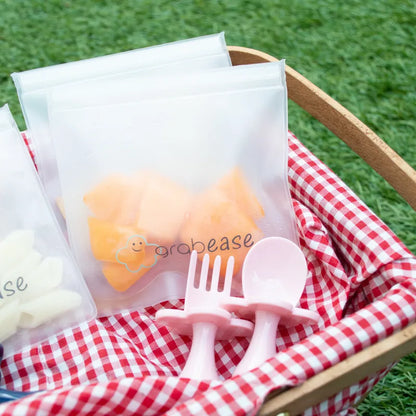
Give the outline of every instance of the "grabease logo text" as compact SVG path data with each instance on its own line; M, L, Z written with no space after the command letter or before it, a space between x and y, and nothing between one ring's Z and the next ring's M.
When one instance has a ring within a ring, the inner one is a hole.
M28 285L24 280L24 278L20 276L18 276L18 277L14 279L14 278L1 283L0 288L0 300L3 300L3 298L12 296L19 292L21 292L27 289Z
M170 246L164 246L160 245L155 248L156 254L164 258L176 252L183 255L189 254L195 249L198 253L202 253L205 251L212 253L219 251L237 250L243 247L250 248L254 243L253 237L251 233L244 235L236 235L232 238L225 236L219 239L212 238L206 242L204 242L192 239L189 243L184 243L174 244Z

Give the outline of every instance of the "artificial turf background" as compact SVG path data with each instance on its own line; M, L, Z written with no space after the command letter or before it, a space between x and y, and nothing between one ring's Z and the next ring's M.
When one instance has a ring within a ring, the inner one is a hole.
M341 2L334 0L230 0L226 1L108 0L0 0L0 105L7 102L16 118L21 129L25 127L10 73L203 35L225 31L227 44L251 47L281 58L346 107L372 129L409 163L416 169L416 3L412 0L348 0ZM375 173L338 139L294 104L289 103L289 127L315 154L335 171L393 230L416 254L416 214L388 184ZM416 415L416 354L410 354L376 387L359 407L360 415Z

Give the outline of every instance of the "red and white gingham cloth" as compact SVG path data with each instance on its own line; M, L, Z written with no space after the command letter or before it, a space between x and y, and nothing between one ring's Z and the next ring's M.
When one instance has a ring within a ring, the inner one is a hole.
M15 390L45 390L40 393L0 406L1 415L44 414L75 415L170 415L254 415L270 390L285 386L293 386L416 321L416 260L386 225L371 212L335 174L306 149L293 135L289 133L289 178L301 243L309 264L309 276L301 302L302 307L318 311L322 319L316 327L300 326L280 330L276 341L279 353L256 369L237 377L230 377L248 345L248 339L234 339L216 343L216 362L223 381L192 381L177 377L187 358L191 339L174 334L154 321L156 311L162 307L183 307L182 301L164 303L140 312L127 312L99 319L63 333L5 360L2 365L3 387ZM386 370L349 388L317 406L306 411L307 415L355 414L351 407L388 371Z

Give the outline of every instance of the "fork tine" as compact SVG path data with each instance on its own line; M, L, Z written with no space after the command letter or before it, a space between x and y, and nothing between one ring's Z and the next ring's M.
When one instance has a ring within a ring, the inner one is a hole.
M207 254L205 254L203 258L203 260L201 268L200 279L198 287L201 290L206 290L207 279L209 266L209 255Z
M234 256L230 256L228 259L227 264L225 277L224 282L224 287L223 292L225 295L229 295L231 291L231 287L233 275L234 263Z
M197 257L197 253L194 249L191 254L189 265L187 280L186 289L185 299L189 297L190 292L195 288L195 279L196 271Z
M220 271L221 263L221 258L218 254L215 259L212 274L210 290L213 291L218 291L218 287Z

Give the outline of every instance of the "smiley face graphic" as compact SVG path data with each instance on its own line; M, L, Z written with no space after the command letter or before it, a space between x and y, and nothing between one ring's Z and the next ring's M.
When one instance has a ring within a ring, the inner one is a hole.
M135 234L129 237L125 246L116 251L116 258L117 262L126 267L127 270L132 273L136 273L145 268L151 268L157 263L157 256L154 248L159 246L155 244L148 243L144 236Z
M133 236L128 242L128 247L129 247L131 251L136 252L134 253L144 252L144 247L145 249L146 244L145 240L139 236Z

